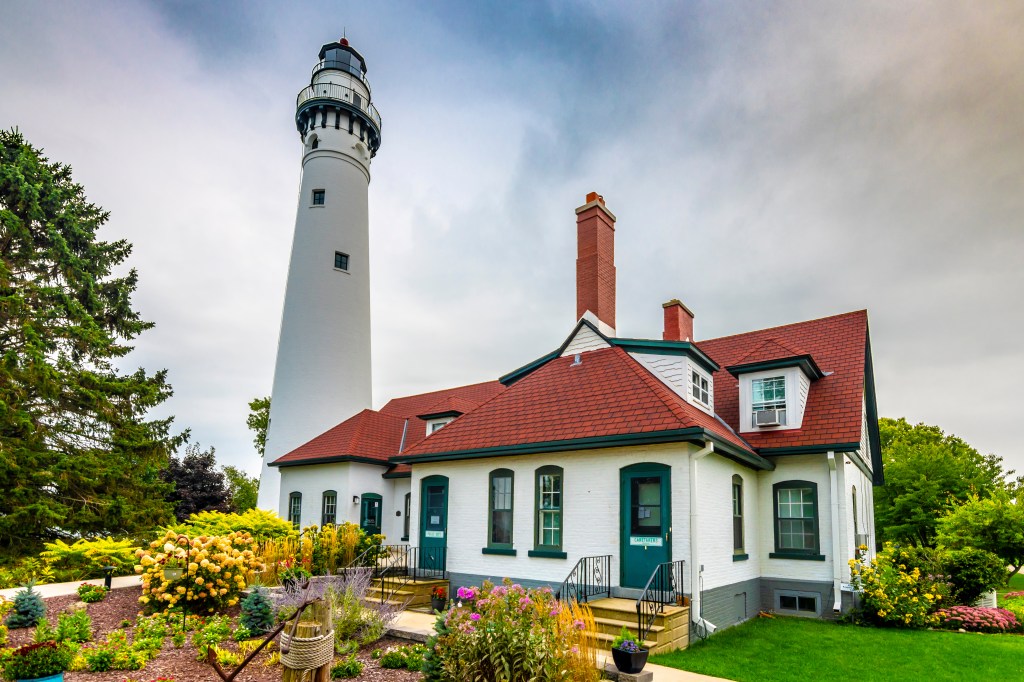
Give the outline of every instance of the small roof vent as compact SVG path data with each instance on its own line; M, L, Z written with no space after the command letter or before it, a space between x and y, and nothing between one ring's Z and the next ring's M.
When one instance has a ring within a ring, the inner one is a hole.
M574 356L574 360L572 364L569 366L573 367L578 366L582 364L581 354L577 352Z

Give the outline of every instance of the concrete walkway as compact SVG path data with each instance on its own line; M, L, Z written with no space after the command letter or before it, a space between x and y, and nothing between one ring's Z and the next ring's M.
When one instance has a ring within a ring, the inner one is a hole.
M38 585L33 586L33 590L46 598L76 594L78 586L84 583L99 585L105 584L103 578L75 582ZM137 575L113 577L112 581L112 588L132 587L141 585L141 577ZM23 588L0 589L0 598L13 599L15 594Z
M435 615L409 610L400 613L389 634L393 636L414 641L425 642L434 632ZM712 677L652 664L648 664L644 670L654 672L653 682L723 682L722 678ZM32 588L46 598L76 594L78 586L84 582L99 585L103 585L103 578L75 582L37 585ZM141 585L140 575L113 577L111 586L115 589ZM11 599L22 588L0 589L0 597ZM604 656L599 655L599 667L604 668Z
M435 615L409 610L400 613L389 634L393 636L414 641L425 642L434 632ZM722 678L712 677L648 663L643 670L653 672L653 682L723 682ZM599 654L598 658L599 668L603 669L606 661L604 655ZM607 663L611 662L610 653L607 657Z

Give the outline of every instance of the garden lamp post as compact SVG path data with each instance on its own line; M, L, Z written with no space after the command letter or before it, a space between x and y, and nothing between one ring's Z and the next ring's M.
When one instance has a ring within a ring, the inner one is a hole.
M189 562L191 543L190 538L184 534L180 534L176 536L175 542L180 544L182 540L184 540L186 549L185 568L184 574L187 580L189 572ZM187 627L187 612L186 608L187 600L188 585L186 583L186 590L185 601L182 605L183 618L182 625L182 629L183 637Z
M112 587L112 575L116 567L109 565L102 567L104 574L104 584L105 588L109 591Z

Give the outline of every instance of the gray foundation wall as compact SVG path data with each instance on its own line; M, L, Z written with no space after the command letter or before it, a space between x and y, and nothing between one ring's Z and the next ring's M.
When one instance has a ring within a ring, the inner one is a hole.
M712 623L719 629L733 625L756 616L761 607L761 582L758 578L706 590L702 594L701 610L704 619Z
M479 574L460 573L452 572L449 574L450 586L450 592L453 596L459 587L481 586L484 581L488 580L496 585L501 585L505 576L490 576ZM554 591L560 588L560 583L554 584L545 581L541 581L512 577L512 581L521 585L526 588L537 588L548 587Z
M816 581L806 581L771 578L761 578L761 610L779 612L776 595L780 592L817 595L819 611L816 615L821 618L831 620L836 618L833 609L834 590L832 582ZM844 594L844 610L848 608ZM808 616L812 614L786 614L790 615L804 615Z

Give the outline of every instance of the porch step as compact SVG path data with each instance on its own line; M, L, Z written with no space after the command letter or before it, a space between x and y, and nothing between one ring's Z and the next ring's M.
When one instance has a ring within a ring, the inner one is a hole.
M589 601L589 606L594 616L598 631L598 640L601 645L610 647L612 640L621 633L623 626L636 637L638 633L636 600L613 597ZM653 651L662 651L686 647L688 643L689 623L689 607L665 606L661 612L657 613L643 645Z
M595 616L594 620L600 632L618 635L623 627L634 634L637 634L637 621L635 617L630 621L599 617ZM651 634L657 635L666 628L662 625L652 625L650 630Z

